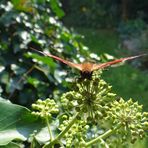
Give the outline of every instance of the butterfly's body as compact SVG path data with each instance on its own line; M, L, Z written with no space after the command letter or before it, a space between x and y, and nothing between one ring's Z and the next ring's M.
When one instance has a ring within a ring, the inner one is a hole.
M90 79L92 75L93 71L100 69L102 69L106 67L108 67L112 65L114 65L118 63L133 59L146 55L147 54L143 54L135 56L134 56L123 58L122 58L108 62L104 63L98 64L87 62L81 63L79 64L68 61L56 56L52 55L53 54L49 54L33 49L36 51L46 56L48 56L57 60L73 68L75 68L81 71L81 77L84 78Z
M81 66L81 71L84 72L92 72L93 70L93 65L95 64L88 62L84 62L86 63L82 63Z
M80 72L82 80L83 79L88 78L86 79L90 79L92 75L92 64L94 63L84 62L86 63L82 63L81 66L81 71Z

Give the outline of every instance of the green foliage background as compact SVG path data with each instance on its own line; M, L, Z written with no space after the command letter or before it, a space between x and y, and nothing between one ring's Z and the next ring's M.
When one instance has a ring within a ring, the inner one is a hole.
M90 0L80 0L82 1L76 0L69 0L71 1L62 0L63 6L65 11L67 15L64 17L64 21L67 25L80 27L82 26L94 28L108 28L117 27L121 21L122 22L125 19L131 19L129 20L140 18L144 19L146 22L148 19L147 14L148 14L147 10L148 4L147 0L142 0L144 1L138 0L129 0L131 1L125 0Z
M65 75L67 75L67 71L63 70L63 65L59 64L57 65L54 60L41 56L36 53L32 51L31 47L40 50L47 50L53 54L62 57L72 57L78 61L79 61L76 56L78 54L80 58L82 54L84 57L88 55L86 48L82 43L78 42L80 36L73 33L65 27L64 27L60 21L64 14L63 10L60 8L60 4L58 0L57 1L51 0L52 1L44 0L37 1L23 0L14 0L10 1L0 1L0 38L1 36L0 45L0 84L1 88L2 96L9 99L13 102L18 103L24 105L29 105L33 103L37 98L42 97L52 96L55 90L59 89L62 91L66 85L65 79Z

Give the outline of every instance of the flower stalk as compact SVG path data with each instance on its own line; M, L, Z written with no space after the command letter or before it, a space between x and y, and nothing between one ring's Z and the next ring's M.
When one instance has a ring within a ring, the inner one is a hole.
M88 147L96 143L101 140L102 142L102 139L105 139L116 132L116 130L120 128L121 126L119 123L117 126L112 129L110 129L103 134L90 141L86 143L85 144L86 147Z
M73 118L69 123L67 127L57 136L54 140L49 143L47 143L42 147L45 148L52 147L55 143L59 141L65 134L65 133L69 132L68 131L75 122L80 113L79 111L77 114L76 112L76 114Z
M52 132L50 128L50 125L48 117L46 117L46 122L49 133L51 142L53 139Z

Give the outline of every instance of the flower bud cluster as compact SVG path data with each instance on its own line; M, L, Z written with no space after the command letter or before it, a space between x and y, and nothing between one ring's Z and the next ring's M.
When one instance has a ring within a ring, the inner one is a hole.
M118 130L116 131L120 134L118 135L123 135L122 140L125 141L125 136L127 139L128 135L131 140L131 143L133 143L139 138L144 138L145 134L145 130L148 129L148 113L144 112L142 112L142 106L137 103L138 102L133 102L132 99L125 101L122 98L118 101L116 101L112 102L111 107L108 109L107 114L106 120L108 121L110 120L114 126L115 125L120 124L121 126L122 127Z
M58 106L53 99L46 98L48 99L44 100L39 100L41 99L37 100L38 101L34 104L32 104L32 108L37 111L33 111L32 114L40 117L44 119L46 118L51 119L52 115L53 114L57 114L59 111Z
M66 144L66 147L69 148L73 147L74 145L76 146L77 144L77 147L84 147L84 142L83 138L85 138L86 132L87 131L89 127L86 123L87 122L77 119L70 129L69 130L64 136L63 138ZM72 117L68 117L67 115L63 115L63 121L60 125L59 128L62 132L65 128L66 127L67 127L69 123L72 119Z
M74 89L74 91L71 91L66 93L61 97L61 101L65 109L72 110L70 109L75 108L78 112L81 111L87 114L88 119L99 119L104 117L104 113L107 108L108 108L108 104L112 101L115 100L115 96L117 96L113 93L111 93L111 86L108 85L104 80L100 79L100 75L95 73L94 74L91 80L90 79L78 80Z

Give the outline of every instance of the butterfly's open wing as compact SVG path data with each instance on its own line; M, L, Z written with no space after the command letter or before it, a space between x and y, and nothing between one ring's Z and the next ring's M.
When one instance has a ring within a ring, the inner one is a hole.
M32 48L34 50L46 56L48 56L55 59L56 60L57 60L71 67L75 68L79 70L82 70L82 68L81 64L77 64L63 59L51 54L43 52L37 50Z
M94 64L92 70L93 68L93 71L98 69L102 69L109 66L114 65L118 63L122 62L133 59L146 55L148 54L142 54L140 55L134 56L123 58L122 58L108 62L100 64Z

